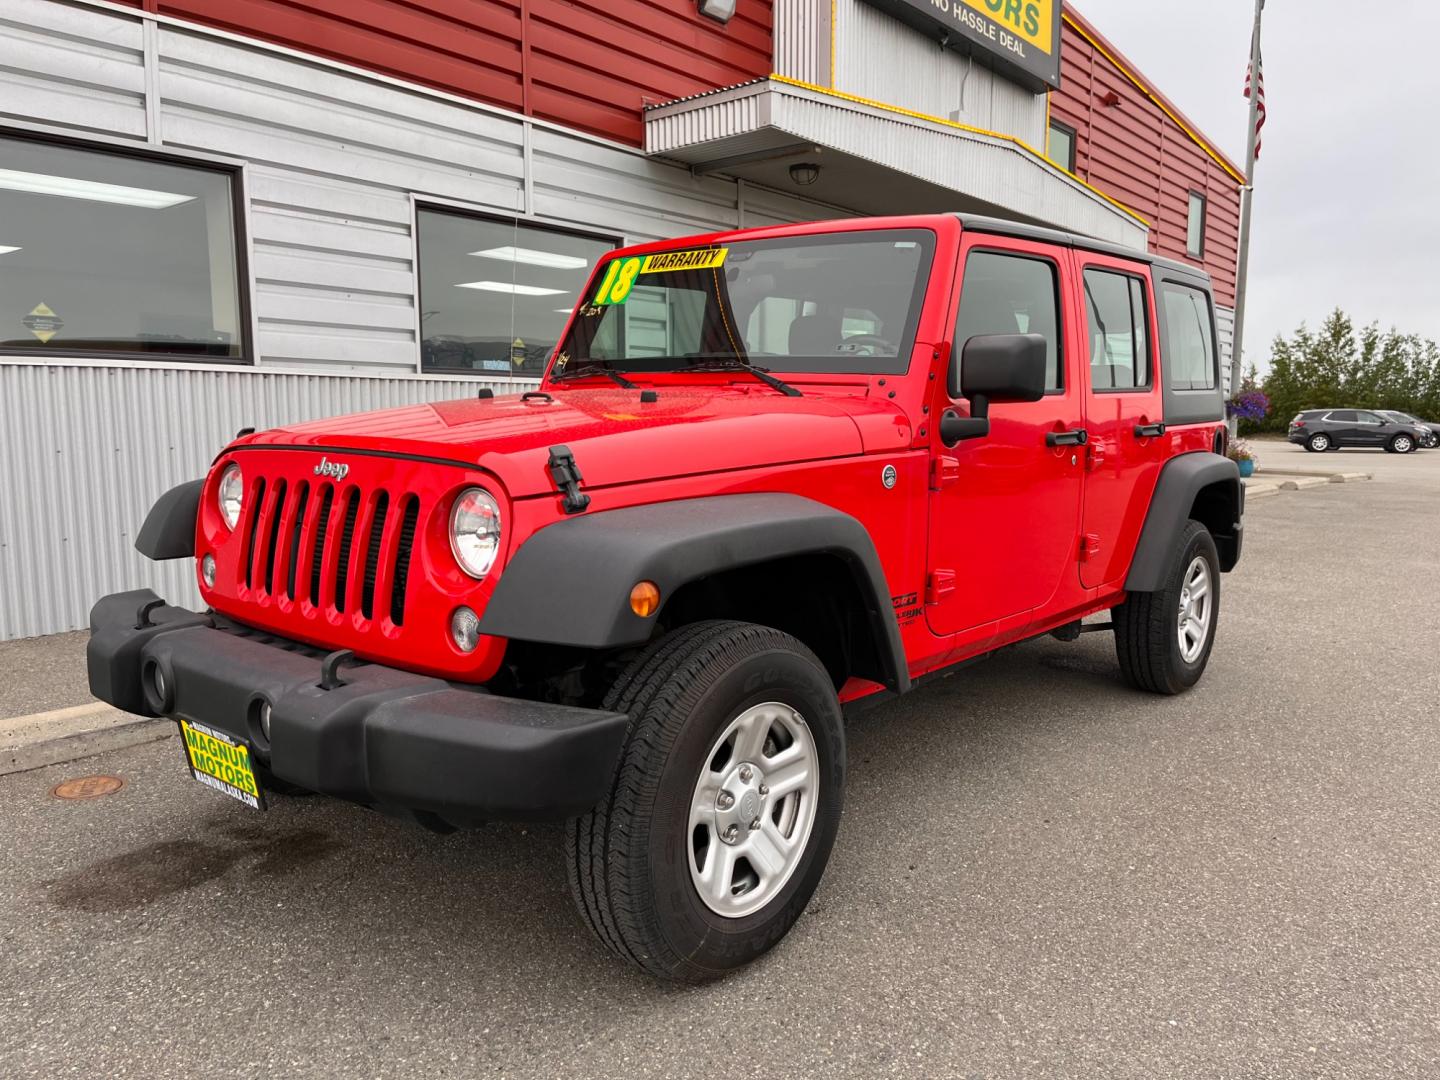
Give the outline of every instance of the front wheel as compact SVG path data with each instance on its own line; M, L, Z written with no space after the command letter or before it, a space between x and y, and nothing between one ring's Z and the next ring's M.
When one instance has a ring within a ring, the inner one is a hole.
M1415 447L1415 443L1413 438L1407 434L1402 433L1394 436L1390 441L1387 447L1390 451L1399 454L1409 454Z
M1323 433L1315 433L1309 437L1305 444L1307 449L1312 452L1324 452L1331 448L1331 441L1329 436Z
M1202 675L1212 649L1219 615L1220 581L1217 551L1213 538L1205 525L1190 519L1175 543L1162 589L1151 593L1132 593L1113 612L1115 642L1122 675L1133 687L1172 696L1194 685Z
M737 622L705 622L673 631L637 658L614 684L605 707L629 714L631 724L611 793L594 810L568 824L566 852L572 891L585 921L611 952L653 975L691 983L714 979L753 960L777 943L800 916L822 875L839 826L845 778L844 732L836 691L823 665L801 642L775 629Z

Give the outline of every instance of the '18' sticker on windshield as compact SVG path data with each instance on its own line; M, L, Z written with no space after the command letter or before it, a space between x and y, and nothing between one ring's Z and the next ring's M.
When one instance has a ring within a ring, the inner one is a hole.
M634 256L611 261L593 301L595 305L612 305L624 303L629 297L639 274L719 268L724 262L729 248L722 247L659 253L645 256Z

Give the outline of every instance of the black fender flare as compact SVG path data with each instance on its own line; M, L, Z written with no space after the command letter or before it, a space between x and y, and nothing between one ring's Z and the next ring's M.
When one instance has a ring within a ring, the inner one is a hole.
M1126 590L1132 592L1156 592L1165 586L1164 577L1174 544L1189 519L1201 493L1213 487L1215 496L1207 505L1206 524L1216 541L1222 573L1233 569L1239 559L1243 526L1244 490L1236 463L1227 458L1209 451L1197 451L1174 457L1164 465L1156 485L1125 583Z
M181 484L165 492L152 506L135 540L135 547L142 554L153 560L166 560L194 556L199 506L204 480L200 479Z
M885 672L884 685L898 693L909 689L908 666L880 560L868 531L855 517L804 496L781 493L756 493L700 497L592 513L555 522L526 539L504 568L478 627L481 633L520 640L593 648L639 645L650 639L656 619L636 616L629 607L629 593L636 583L647 579L658 584L663 603L684 585L715 573L795 555L834 554L850 569L864 603L866 622Z

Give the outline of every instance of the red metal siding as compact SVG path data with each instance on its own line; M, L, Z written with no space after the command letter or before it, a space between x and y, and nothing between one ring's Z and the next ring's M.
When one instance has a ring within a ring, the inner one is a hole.
M1067 10L1062 32L1062 86L1051 95L1051 117L1076 128L1076 173L1151 222L1149 249L1159 254L1203 265L1213 278L1217 302L1233 307L1241 188L1240 182L1163 108L1092 42L1092 38L1135 77L1144 79L1086 23L1083 33ZM1192 189L1207 196L1207 217L1203 258L1196 260L1186 253L1189 194ZM1115 104L1105 104L1112 94Z
M767 75L771 68L772 0L743 0L730 24L723 26L699 15L695 0L612 0L601 9L559 0L143 0L144 8L288 46L636 145L643 143L642 106Z

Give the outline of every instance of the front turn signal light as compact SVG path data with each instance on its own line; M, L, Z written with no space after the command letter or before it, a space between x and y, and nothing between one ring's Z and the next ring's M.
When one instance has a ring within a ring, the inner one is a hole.
M657 611L660 604L660 592L658 586L653 582L646 580L638 583L631 589L629 601L632 611L641 618L649 617Z

